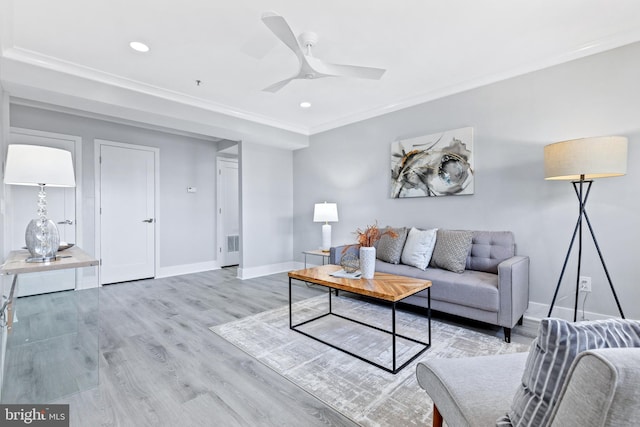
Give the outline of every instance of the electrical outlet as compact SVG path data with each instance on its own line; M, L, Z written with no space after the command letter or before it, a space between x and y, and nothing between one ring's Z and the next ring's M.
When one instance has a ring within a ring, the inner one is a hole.
M582 292L591 292L592 290L592 286L591 277L585 276L580 276L580 283L579 290Z

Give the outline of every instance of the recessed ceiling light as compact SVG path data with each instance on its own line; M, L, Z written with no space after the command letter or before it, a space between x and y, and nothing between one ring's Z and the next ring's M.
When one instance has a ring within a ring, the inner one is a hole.
M139 52L147 52L149 51L149 47L145 44L141 42L133 41L134 42L130 42L129 46L133 49Z
M311 103L306 101L302 102L298 105L302 108L309 108L311 107Z

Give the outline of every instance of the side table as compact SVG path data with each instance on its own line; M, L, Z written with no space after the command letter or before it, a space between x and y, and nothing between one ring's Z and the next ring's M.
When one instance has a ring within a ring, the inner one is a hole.
M309 250L303 251L304 257L305 270L307 267L307 256L309 255L322 257L322 265L324 265L328 262L330 254L330 252L329 251L325 251L318 249L314 250Z
M27 263L28 250L12 250L0 270L0 275L13 275L9 297L2 304L0 315L3 339L1 352L3 362L0 403L45 403L54 401L62 397L98 386L98 372L99 350L98 338L99 304L99 288L63 291L17 298L20 276L54 270L83 268L98 266L98 261L76 246L59 253L57 260L41 263Z

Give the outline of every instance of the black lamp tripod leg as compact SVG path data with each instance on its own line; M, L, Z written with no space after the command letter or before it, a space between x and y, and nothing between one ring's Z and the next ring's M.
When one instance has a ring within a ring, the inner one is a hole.
M625 318L608 270L598 243L592 226L588 217L585 206L588 198L593 181L585 181L583 177L581 180L572 182L577 197L579 201L580 209L579 215L563 265L548 314L550 318L556 300L576 236L579 232L579 244L578 265L576 283L576 295L574 311L574 321L576 321L577 315L577 310L579 291L579 285L581 268L582 246L582 220L583 216L586 221L592 238L608 281L620 314L623 319ZM582 183L588 183L586 191L583 196L583 188Z
M594 232L587 214L586 209L584 212L584 216L591 234L592 238L598 254L606 276L610 287L622 319L625 319L620 303L615 290L609 273L607 268L602 254Z
M556 300L567 265L572 249L579 227L580 223L580 218L578 218L568 249L563 265L561 272L554 294L550 308L547 317L550 317Z

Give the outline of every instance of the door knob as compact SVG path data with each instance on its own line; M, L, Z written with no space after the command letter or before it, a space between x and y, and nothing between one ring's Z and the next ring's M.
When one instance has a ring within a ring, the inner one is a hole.
M141 222L152 223L154 222L154 219L153 218L149 218L144 220Z
M62 225L73 225L73 221L68 219L66 220L57 222L57 224Z

